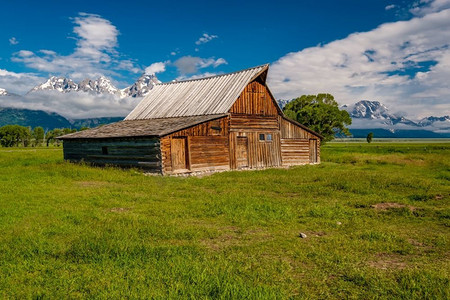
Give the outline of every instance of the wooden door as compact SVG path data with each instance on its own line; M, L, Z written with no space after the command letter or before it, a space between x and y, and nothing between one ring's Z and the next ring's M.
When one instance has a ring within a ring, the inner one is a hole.
M171 149L172 167L173 171L179 170L183 170L188 169L188 159L187 138L185 137L174 137L173 139L172 137Z
M312 163L317 163L317 140L313 139L310 139L309 142L309 162Z
M248 138L246 137L237 137L236 152L236 166L239 170L239 168L248 167Z

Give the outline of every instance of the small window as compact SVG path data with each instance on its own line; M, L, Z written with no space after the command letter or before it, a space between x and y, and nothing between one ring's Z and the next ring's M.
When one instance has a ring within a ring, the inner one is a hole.
M102 153L103 155L107 155L108 153L108 148L106 146L102 146Z
M272 141L272 134L267 134L266 137L267 142L268 141Z
M264 141L265 139L265 134L259 134L259 139L260 141Z

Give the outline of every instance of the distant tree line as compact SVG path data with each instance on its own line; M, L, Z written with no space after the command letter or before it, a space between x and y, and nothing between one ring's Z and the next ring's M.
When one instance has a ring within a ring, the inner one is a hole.
M77 129L65 128L58 128L51 130L45 131L41 126L33 128L17 125L6 125L0 128L0 145L3 147L33 147L45 145L47 146L55 144L59 146L60 141L55 138L63 135L75 132L77 132ZM79 130L84 130L88 128L83 128Z

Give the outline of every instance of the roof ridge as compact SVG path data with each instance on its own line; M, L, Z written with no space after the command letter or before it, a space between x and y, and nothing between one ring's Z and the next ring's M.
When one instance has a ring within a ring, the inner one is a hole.
M204 80L224 76L235 74L250 70L263 67L269 67L269 63L265 63L267 64L264 64L256 66L241 70L223 74L221 74L210 76L199 78L182 80L178 81L172 81L160 83L159 83L154 86L159 85L166 85L179 83L197 81Z

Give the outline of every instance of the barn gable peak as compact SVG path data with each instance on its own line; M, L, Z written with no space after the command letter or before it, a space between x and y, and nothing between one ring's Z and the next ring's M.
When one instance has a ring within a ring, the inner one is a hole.
M231 73L224 74L203 78L158 84L148 94L124 120L131 120L178 117L188 116L211 115L222 114L227 113L246 86L251 82L256 79L265 85L269 64L259 66Z

